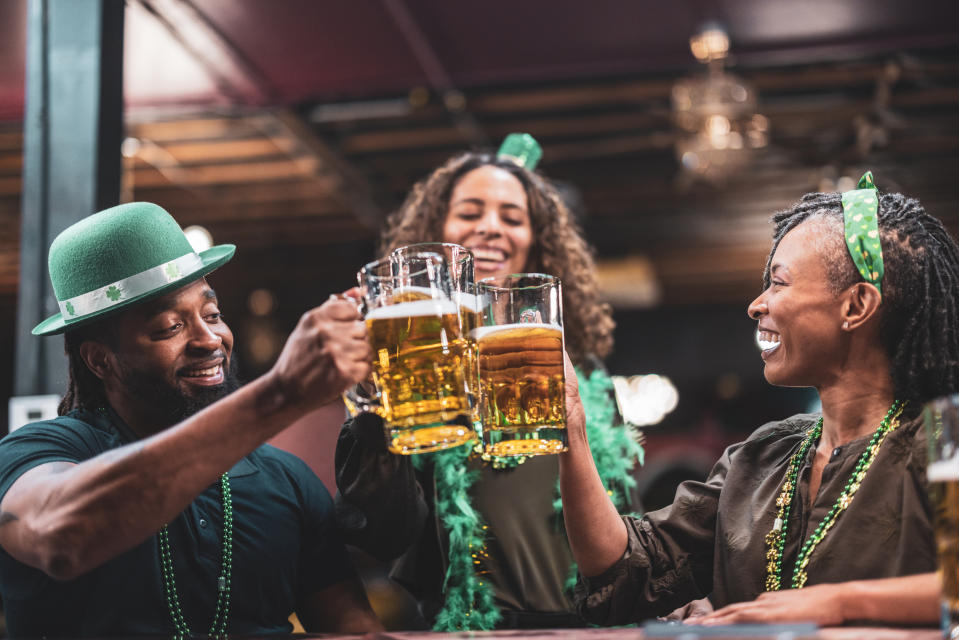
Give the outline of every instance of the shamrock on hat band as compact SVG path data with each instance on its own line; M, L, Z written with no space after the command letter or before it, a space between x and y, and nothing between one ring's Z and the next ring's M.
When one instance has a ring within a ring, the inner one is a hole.
M129 300L150 292L157 288L179 280L187 275L195 272L204 266L201 257L195 253L188 253L178 258L72 298L58 302L63 318L69 322L104 310L122 301Z
M872 173L867 171L860 180L855 190L844 192L842 198L846 246L858 271L865 281L873 284L882 293L881 285L884 273L884 266L878 226L878 196Z

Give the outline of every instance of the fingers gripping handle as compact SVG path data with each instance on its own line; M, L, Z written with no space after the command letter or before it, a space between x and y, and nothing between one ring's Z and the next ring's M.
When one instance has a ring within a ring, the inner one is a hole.
M372 378L351 387L342 393L342 399L350 417L354 417L362 413L375 413L382 416L382 407L379 395ZM365 316L368 311L368 306L363 298L346 293L335 293L330 296L330 300L341 300L353 303L360 315Z

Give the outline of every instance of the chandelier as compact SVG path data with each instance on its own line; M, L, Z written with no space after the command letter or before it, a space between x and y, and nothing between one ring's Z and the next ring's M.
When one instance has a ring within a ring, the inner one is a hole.
M706 73L677 81L672 90L672 104L674 119L680 131L676 139L675 150L683 173L714 182L721 182L750 163L753 150L766 146L768 139L768 119L757 112L757 98L755 89L723 68L729 51L729 39L724 30L716 25L706 25L690 39L690 47L697 60L706 67Z

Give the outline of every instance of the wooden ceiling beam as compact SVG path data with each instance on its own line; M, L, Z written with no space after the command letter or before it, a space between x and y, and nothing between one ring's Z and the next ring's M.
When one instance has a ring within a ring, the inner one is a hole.
M646 103L657 100L669 100L676 78L628 80L484 93L469 96L470 107L479 115L508 112L541 112ZM774 71L732 68L730 72L746 79L761 92L787 91L791 94L804 91L874 85L886 61L869 61L842 65L828 65L800 68L792 73L787 69L778 69ZM946 78L959 76L954 66L945 64L928 64L916 69L904 68L903 77L927 77ZM704 71L691 63L687 76L694 76Z
M485 128L498 140L511 132L520 131L530 132L542 142L550 137L584 137L607 133L616 133L656 128L671 127L668 113L653 115L639 111L618 113L586 114L577 116L545 117L532 120L504 120L486 123ZM455 128L448 126L400 128L388 130L360 132L347 137L342 146L344 153L356 154L439 146L465 146L466 142Z
M623 112L559 117L545 117L533 119L512 120L487 124L487 128L499 139L514 131L529 132L542 142L549 137L585 137L608 133L621 133L625 131L642 131L652 129L672 128L669 111L659 113L651 113L639 111L627 111Z
M468 146L468 142L463 136L461 131L451 124L446 124L430 127L423 127L415 129L397 129L385 131L366 132L348 136L341 145L341 151L346 154L367 153L377 152L389 149L406 149L415 148L419 149L440 146Z
M181 224L207 224L232 222L241 223L259 222L265 224L271 224L280 219L288 221L303 218L315 218L340 217L351 214L338 202L330 199L281 201L265 203L235 202L230 204L210 202L192 206L181 205L173 206L159 197L155 202L171 211Z
M340 200L342 210L351 211L370 228L377 228L384 216L372 197L372 189L363 177L323 141L294 112L285 110L262 112L222 122L211 119L176 121L186 126L158 126L146 122L135 128L137 135L159 147L159 161L143 157L148 163L138 162L133 183L136 190L167 185L188 188L255 182L286 181L297 178L310 179L323 187L312 195ZM213 141L206 137L218 129L233 132L233 136L225 140ZM202 138L204 141L192 140L190 136ZM291 196L279 193L281 199Z
M171 207L200 207L218 204L229 206L246 203L269 203L292 200L309 200L322 201L330 198L328 186L312 178L279 180L262 183L245 183L225 185L210 185L198 186L188 190L168 185L159 185L151 188L141 184L135 188L135 196L140 199L166 203Z
M925 84L931 81L952 81L959 80L959 68L955 64L939 63L924 61L917 65L898 63L893 59L878 60L800 67L793 69L786 68L755 70L732 71L748 79L761 92L785 91L794 94L799 91L818 92L828 89L862 87L874 87L876 83L889 64L898 64L900 77L893 85L893 93L911 81L919 81Z
M408 175L417 175L423 178L428 173L457 153L466 149L440 149L412 151L408 149L404 151L398 150L394 153L384 152L350 156L367 167L371 178L378 178L382 176L391 179L399 176L405 180Z
M498 138L512 131L529 131L539 138L546 151L545 162L552 162L568 155L576 156L580 144L608 149L613 154L622 153L621 148L642 149L669 146L677 134L668 113L655 114L638 113L598 113L569 117L528 120L506 120L486 125L487 129ZM760 105L758 111L770 120L772 137L806 137L826 126L840 126L852 128L854 117L871 115L876 107L871 99L845 100L824 100L818 99L808 104L796 105L794 101L778 101ZM466 143L451 126L438 126L361 132L345 137L341 149L352 157L366 156L371 164L384 168L393 159L380 162L373 156L394 152L409 157L411 148L420 153L434 147L457 149ZM924 103L924 99L902 97L894 106L918 103ZM943 103L959 102L959 89L956 96L941 95L937 99ZM553 142L549 137L583 137L582 141ZM445 150L434 153L436 158L449 157L454 152ZM608 133L616 139L602 142L595 138ZM622 135L623 132L645 132L638 135ZM647 144L637 142L645 138Z
M372 233L349 214L335 217L331 216L298 219L278 218L267 224L260 222L226 221L206 226L217 242L235 243L239 247L293 247L306 246L321 247L326 244L353 241L370 238ZM282 260L282 254L278 254L277 260Z
M592 158L619 156L638 153L659 152L672 149L676 139L676 134L671 131L664 131L645 134L623 134L600 138L595 137L574 142L554 143L549 145L548 151L551 164L571 160L575 161Z
M893 108L902 107L922 107L950 105L959 104L959 87L935 87L898 93L894 91L889 102Z
M232 139L245 139L262 136L262 131L251 121L241 114L235 114L219 117L181 118L169 120L128 122L128 136L147 139L159 144L179 142L216 141Z
M372 187L364 176L335 150L315 134L312 129L299 115L288 109L282 109L272 115L282 134L293 139L311 157L317 160L318 166L327 168L330 173L331 195L339 200L356 218L360 223L373 230L377 230L386 216L375 200Z
M228 140L187 141L162 144L163 149L167 152L178 162L184 165L197 164L207 164L215 162L233 162L263 159L279 156L287 156L291 150L290 148L281 149L276 141L266 138L249 138L251 139Z
M324 185L325 189L332 194L340 184L335 179L316 176L316 160L310 156L299 158L231 164L221 164L187 167L166 167L162 169L151 167L139 168L135 170L133 180L134 188L170 185L186 188L197 186L221 184L237 184L253 182L265 182L310 177Z
M498 113L527 112L545 113L563 110L610 106L616 104L639 104L654 100L668 100L674 83L672 79L653 80L584 84L573 86L554 87L475 95L469 98L470 107L479 115Z

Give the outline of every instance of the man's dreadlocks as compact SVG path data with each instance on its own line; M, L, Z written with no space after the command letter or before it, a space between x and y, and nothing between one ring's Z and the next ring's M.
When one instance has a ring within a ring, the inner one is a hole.
M114 325L110 317L97 322L69 331L64 335L65 351L68 361L68 370L69 378L66 392L58 407L58 414L63 415L75 409L95 410L108 405L102 381L89 369L80 354L80 346L84 341L92 340L104 343L114 348Z

